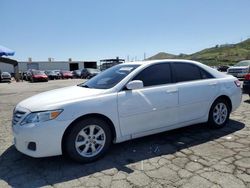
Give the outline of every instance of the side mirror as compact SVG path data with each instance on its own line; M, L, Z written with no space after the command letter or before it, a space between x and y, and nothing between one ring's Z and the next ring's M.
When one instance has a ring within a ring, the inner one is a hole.
M129 90L140 89L144 87L143 82L140 80L132 80L134 81L130 81L126 86L127 89Z

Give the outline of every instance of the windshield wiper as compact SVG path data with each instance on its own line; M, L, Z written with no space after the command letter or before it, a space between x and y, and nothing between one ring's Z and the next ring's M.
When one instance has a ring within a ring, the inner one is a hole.
M91 88L87 85L78 85L78 86L86 88Z

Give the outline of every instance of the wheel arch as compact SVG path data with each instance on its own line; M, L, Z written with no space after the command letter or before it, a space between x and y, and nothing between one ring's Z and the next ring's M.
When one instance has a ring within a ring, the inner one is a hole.
M221 99L226 100L229 106L230 110L231 113L232 109L232 102L229 96L225 95L221 95L217 97L213 102L210 107L210 110L212 106L217 100Z
M72 122L71 123L66 129L64 132L62 139L61 144L62 153L65 153L65 150L64 145L67 135L72 128L76 122L89 118L98 118L103 120L108 124L112 134L112 139L113 141L116 137L117 136L115 127L113 123L110 118L109 118L106 116L102 114L94 113L90 113L92 114L86 114L82 116L79 117Z

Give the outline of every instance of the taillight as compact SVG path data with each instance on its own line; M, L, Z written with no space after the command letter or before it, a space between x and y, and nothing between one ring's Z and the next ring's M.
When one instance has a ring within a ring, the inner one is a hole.
M235 80L234 82L237 87L241 87L241 84L239 80Z
M250 80L250 74L246 74L248 75L245 75L245 80Z

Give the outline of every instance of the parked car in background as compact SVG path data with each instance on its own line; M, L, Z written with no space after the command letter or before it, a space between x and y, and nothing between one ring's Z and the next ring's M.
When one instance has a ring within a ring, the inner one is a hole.
M11 74L8 72L1 72L0 70L0 82L11 82Z
M218 70L218 66L211 66L211 68Z
M73 75L71 71L61 70L63 71L60 71L61 78L63 79L67 79L71 78L72 80L73 76Z
M29 74L30 74L29 79L29 81L33 82L37 82L42 81L48 82L48 77L45 73L44 71L36 70L31 70Z
M59 70L53 70L60 75L61 78L61 71Z
M22 72L21 77L22 80L27 80L27 71L23 71L25 72Z
M64 154L79 162L88 162L93 161L104 155L112 143L117 143L136 138L169 130L200 123L207 123L210 128L220 128L226 126L231 112L235 110L241 103L241 89L239 80L233 76L222 73L196 61L170 59L166 60L135 62L125 63L114 66L104 71L93 78L82 84L75 86L58 89L39 94L29 98L17 104L13 112L13 125L14 143L17 150L27 155L34 157L44 157Z
M31 74L32 69L28 69L25 73L24 71L24 77L26 81L31 81L32 73Z
M234 76L238 78L244 78L249 72L250 74L250 60L243 60L245 61L241 61L233 66L233 67L228 68L227 73Z
M73 78L81 78L81 70L74 70L72 74L73 74Z
M226 65L220 65L222 66L218 66L217 69L218 71L223 72L227 72L227 69L230 67Z
M32 74L31 73L32 69L30 69L24 72L23 73L23 79L27 81L30 81L31 80L31 76Z
M244 81L243 82L243 92L249 94L250 97L250 73L248 73L245 77Z
M50 80L59 79L61 78L60 72L58 72L54 70L49 70L45 71L45 73L48 77Z
M89 79L95 76L100 73L100 70L98 69L88 68L84 68L83 70L82 68L81 77L81 78L85 79Z

